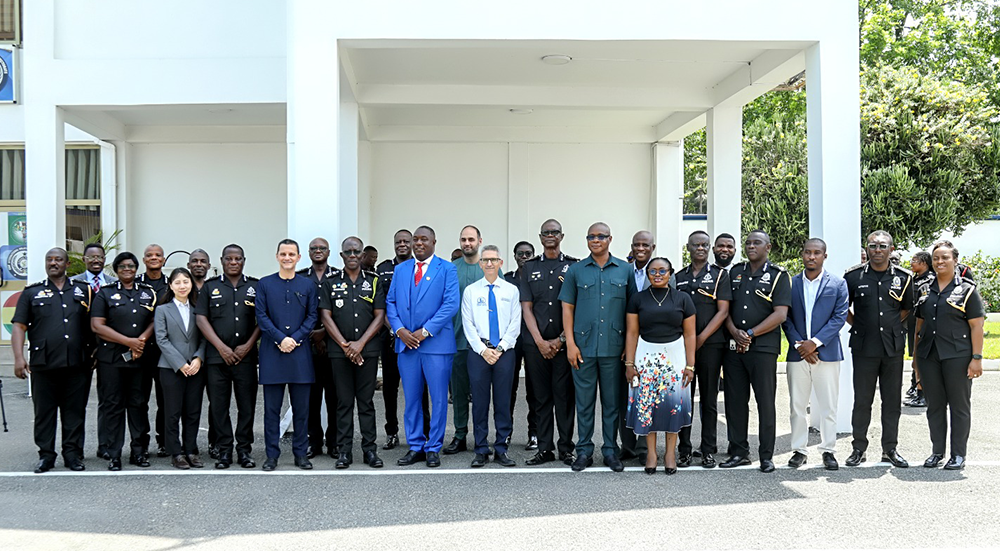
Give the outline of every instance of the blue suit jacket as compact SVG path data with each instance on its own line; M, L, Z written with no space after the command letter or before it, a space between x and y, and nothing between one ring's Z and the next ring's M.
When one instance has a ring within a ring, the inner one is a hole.
M460 308L459 283L455 266L437 256L433 256L419 285L414 285L415 259L410 259L395 266L391 285L386 298L386 314L393 332L403 327L412 332L424 327L432 336L422 341L419 352L433 354L453 354L457 351L453 322L453 318ZM398 354L407 349L401 339L395 339L395 349Z
M843 361L843 353L839 334L846 321L848 306L848 290L845 280L840 277L824 271L813 310L811 323L812 335L806 335L805 307L803 289L803 274L799 273L792 278L792 302L789 314L782 326L790 345L786 361L792 362L803 360L793 345L797 341L802 341L814 337L825 344L817 349L820 361Z

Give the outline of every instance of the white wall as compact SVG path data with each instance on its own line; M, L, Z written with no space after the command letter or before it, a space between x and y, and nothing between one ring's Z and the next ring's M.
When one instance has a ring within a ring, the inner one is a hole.
M998 237L1000 233L1000 221L991 219L969 226L961 236L956 237L950 232L943 232L939 238L951 240L962 257L970 257L981 251L985 254L995 257L1000 256L1000 241ZM915 252L923 250L917 246L903 252L903 258L909 260Z
M274 253L276 243L286 235L286 147L284 143L261 144L134 144L131 148L127 197L128 220L124 235L128 249L140 256L143 248L154 241L168 251L202 248L208 251L214 268L218 268L223 245L235 242L245 249L247 257L246 273L259 277L277 271ZM170 261L170 267L187 264L186 255L177 255Z

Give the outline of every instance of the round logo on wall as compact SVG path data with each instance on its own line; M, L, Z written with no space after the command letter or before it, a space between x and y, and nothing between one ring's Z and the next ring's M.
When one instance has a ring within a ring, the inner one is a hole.
M6 267L7 271L17 278L26 280L28 268L27 255L27 250L26 246L14 248L6 258Z

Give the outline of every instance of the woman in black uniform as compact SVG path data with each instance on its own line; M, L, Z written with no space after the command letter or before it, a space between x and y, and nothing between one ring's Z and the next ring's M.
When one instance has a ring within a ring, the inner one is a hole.
M125 415L128 410L128 425L131 438L130 464L148 468L150 464L143 450L143 443L150 430L148 418L141 395L142 374L138 360L153 332L153 313L156 303L156 295L151 286L134 281L139 261L131 252L123 252L116 256L111 265L120 281L102 287L94 297L91 312L91 326L98 339L96 355L99 373L98 383L103 386L109 403L109 410L105 420L107 424L106 433L111 440L107 449L111 457L108 468L112 471L122 470L121 456L124 443Z
M965 465L967 444L971 422L971 396L972 380L982 375L982 355L984 332L984 307L974 281L961 277L957 270L959 254L951 242L942 240L933 245L932 262L936 277L920 291L916 308L917 321L914 364L919 364L920 377L927 405L927 416L932 444L932 454L924 463L924 467L935 468L943 461L948 430L948 409L951 422L951 456L944 468L948 470L961 470Z

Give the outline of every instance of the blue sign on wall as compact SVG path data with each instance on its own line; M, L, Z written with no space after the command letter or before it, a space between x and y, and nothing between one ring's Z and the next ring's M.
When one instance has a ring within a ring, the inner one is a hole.
M0 48L0 102L5 103L11 103L15 101L15 78L16 74L14 70L13 57L13 51L5 48Z

